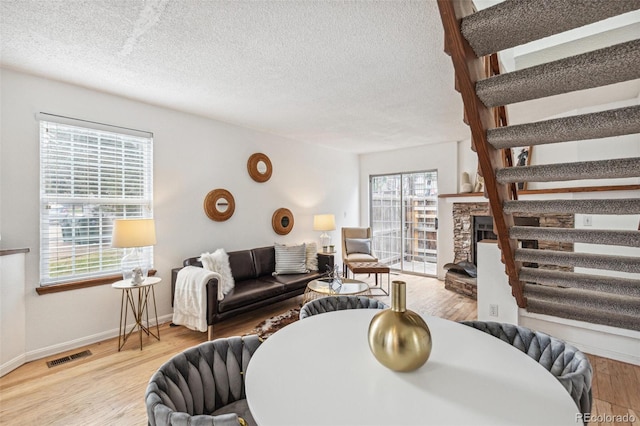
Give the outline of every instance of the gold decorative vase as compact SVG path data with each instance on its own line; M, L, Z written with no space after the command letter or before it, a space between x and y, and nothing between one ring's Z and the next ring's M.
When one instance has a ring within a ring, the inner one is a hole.
M376 314L370 324L368 332L368 340L371 351L377 360L383 365L391 370L404 372L416 370L427 361L431 353L432 343L430 331L424 320L416 313L406 309L406 283L402 281L392 281L391 307Z

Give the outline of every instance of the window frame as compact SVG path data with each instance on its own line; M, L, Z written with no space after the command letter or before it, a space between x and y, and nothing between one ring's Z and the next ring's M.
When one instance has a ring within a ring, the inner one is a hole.
M153 133L39 112L36 116L39 127L40 165L39 187L40 225L40 264L38 293L42 294L111 283L121 278L120 260L124 254L123 249L111 248L110 243L113 218L153 218ZM63 207L64 216L51 215L51 209L54 205ZM153 266L153 247L145 247L143 251ZM61 256L68 256L69 260L61 261ZM61 236L65 219L65 235ZM57 266L52 266L52 258Z

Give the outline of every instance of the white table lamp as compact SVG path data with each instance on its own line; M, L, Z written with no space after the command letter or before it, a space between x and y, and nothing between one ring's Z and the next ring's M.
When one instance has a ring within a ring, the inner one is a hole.
M333 214L322 214L320 215L314 215L313 230L318 231L324 231L320 236L321 244L324 250L328 250L328 248L331 244L331 236L326 232L336 230L335 217Z
M117 219L113 221L112 247L125 248L125 255L122 259L122 266L123 280L130 280L132 284L139 285L147 278L149 267L142 253L142 247L151 246L156 243L156 239L154 219ZM127 254L127 249L131 249Z

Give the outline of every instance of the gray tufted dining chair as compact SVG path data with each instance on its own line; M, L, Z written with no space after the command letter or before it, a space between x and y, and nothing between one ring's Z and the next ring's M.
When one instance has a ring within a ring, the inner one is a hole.
M587 357L579 350L573 346L547 334L511 324L479 321L461 321L461 323L492 335L517 348L538 362L557 378L571 396L582 413L591 413L592 397L591 387L592 379L592 367Z
M303 319L316 314L340 310L351 309L385 309L389 306L375 299L362 296L350 296L344 295L342 296L329 296L311 301L302 306L300 310L299 318Z
M245 398L244 373L253 354L261 343L257 335L224 338L206 342L177 354L162 365L149 381L145 396L149 426L184 426L235 426L243 424L240 417L249 425L255 425Z

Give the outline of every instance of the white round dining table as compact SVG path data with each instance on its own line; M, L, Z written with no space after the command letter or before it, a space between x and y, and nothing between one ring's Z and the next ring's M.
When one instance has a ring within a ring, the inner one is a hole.
M433 346L429 361L417 370L403 373L391 371L378 362L369 349L367 335L369 323L378 310L370 309L353 309L315 315L288 325L268 338L257 350L249 363L245 379L248 405L258 426L356 425L582 425L578 408L569 394L555 377L529 356L498 338L464 325L435 317L423 316L431 331Z

